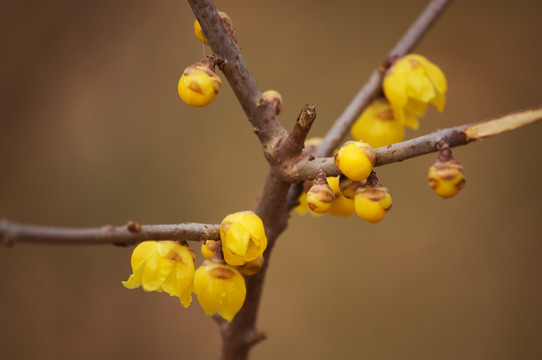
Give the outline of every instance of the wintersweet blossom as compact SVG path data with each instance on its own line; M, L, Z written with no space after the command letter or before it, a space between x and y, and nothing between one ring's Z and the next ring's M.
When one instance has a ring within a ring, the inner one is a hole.
M425 115L429 103L433 104L441 112L445 105L445 94L447 90L447 82L442 70L421 55L413 54L409 54L398 60L387 72L383 81L383 89L386 97L389 101L395 117L399 121L412 128L417 129L419 125L417 117L421 117Z
M230 265L239 266L251 261L262 255L267 246L267 239L262 220L254 213L250 211L244 211L231 214L225 217L221 223L220 232L220 236L222 243L222 248L225 261Z
M197 296L198 300L204 311L208 316L217 313L225 319L230 322L242 307L246 296L246 286L244 278L239 270L229 265L206 260L195 272L194 281L194 292Z
M164 291L172 296L178 296L181 302L184 307L188 307L192 299L191 295L195 270L193 260L193 252L187 247L173 241L144 241L135 248L132 254L131 261L131 265L133 273L127 281L121 282L126 288L131 289L137 288L141 286L145 291L155 291L160 292Z

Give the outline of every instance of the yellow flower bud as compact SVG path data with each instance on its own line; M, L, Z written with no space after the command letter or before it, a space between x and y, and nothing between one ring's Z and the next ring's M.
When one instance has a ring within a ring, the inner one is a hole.
M338 194L332 204L328 212L330 214L334 216L350 217L354 214L355 208L353 199L349 199L342 195Z
M445 76L439 68L424 57L416 54L409 54L400 59L389 69L384 78L383 83L383 89L386 97L389 101L393 112L396 119L406 125L412 128L417 129L419 125L416 117L421 117L425 115L427 107L430 102L441 112L445 105L445 94L447 91L447 82Z
M244 275L250 276L254 275L259 272L264 262L264 256L260 256L255 259L251 261L246 263L238 268L239 271Z
M236 43L237 41L237 37L235 29L231 20L229 16L225 12L219 11L219 16L221 21L229 34ZM201 26L197 20L196 20L194 24L194 32L197 38L201 41L208 45L210 44L207 39L203 33Z
M194 277L194 292L197 296L198 300L204 311L208 315L212 315L218 313L229 322L231 321L243 305L246 295L246 288L245 281L240 271L231 266L206 260L196 271Z
M131 265L133 273L127 281L121 282L127 289L133 289L141 286L146 291L155 291L160 292L164 291L172 296L178 296L181 302L184 307L188 307L192 299L191 295L192 291L194 274L194 255L189 248L173 241L144 241L135 248L132 254L131 261Z
M376 223L382 220L390 209L392 205L392 201L391 196L387 188L380 186L372 187L374 186L367 186L363 187L358 187L354 200L356 213L359 217L372 223Z
M352 180L357 181L365 180L371 174L376 158L374 151L371 146L363 141L348 141L339 149L334 159L336 167L346 176Z
M325 176L325 173L321 172L317 176L316 180L307 193L306 199L309 209L318 214L321 214L327 212L331 206L332 203L335 198L334 192L329 185Z
M430 167L428 175L429 184L437 195L443 198L449 198L455 196L465 185L465 179L462 166L456 161L452 159L445 161L438 160Z
M262 220L255 214L251 211L239 212L226 216L222 221L220 229L220 235L222 242L222 248L224 256L224 260L230 265L239 266L255 259L259 256L262 256L267 246L267 239Z
M201 245L201 252L204 257L204 258L209 259L214 255L218 245L219 241L213 240L206 240L206 242L205 243Z
M262 94L264 98L275 110L275 114L278 115L280 112L282 108L283 104L282 96L281 95L278 91L272 90L267 90Z
M204 59L204 60L186 68L181 77L178 84L178 91L179 95L184 102L189 105L199 107L205 106L209 104L213 101L220 89L221 85L221 81L214 71L214 64L211 64L212 61L208 59Z
M362 140L368 143L371 147L376 148L393 144L402 141L405 132L403 124L395 119L388 101L382 98L372 102L363 112L353 125L351 129L352 136L357 140Z
M345 197L349 199L354 199L354 198L357 188L365 184L367 180L358 181L354 181L343 175L339 176L339 189L341 194Z

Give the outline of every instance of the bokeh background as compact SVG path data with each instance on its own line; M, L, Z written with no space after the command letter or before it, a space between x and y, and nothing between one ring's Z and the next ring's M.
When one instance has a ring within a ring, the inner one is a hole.
M182 70L211 52L193 37L193 16L185 1L0 1L0 216L24 223L78 227L125 224L130 218L145 224L185 222L218 223L228 213L252 208L267 170L259 143L226 82L214 103L203 109L190 108L179 100L176 88ZM466 171L467 186L455 199L441 200L427 186L426 173L435 156L429 155L377 169L380 181L392 191L394 207L383 222L372 226L359 219L292 215L290 226L278 242L271 260L258 324L270 337L251 352L254 359L356 359L538 359L542 357L542 188L542 124L535 125L453 150ZM214 359L219 356L220 340L215 323L203 313L196 300L185 310L174 297L123 288L120 282L129 277L131 248L22 245L0 249L0 359L143 359L170 358ZM322 136L428 1L423 0L349 1L216 1L217 7L232 16L246 61L261 89L277 88L286 100L280 122L289 129L304 104L313 103L319 112L311 135ZM455 1L416 50L438 64L449 78L448 105L442 114L431 109L418 132L408 131L409 137L502 114L542 103L542 2L533 0L499 1Z

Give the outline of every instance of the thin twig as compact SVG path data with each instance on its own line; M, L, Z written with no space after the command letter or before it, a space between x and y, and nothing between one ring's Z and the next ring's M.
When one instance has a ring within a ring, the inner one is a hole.
M165 225L140 225L132 220L122 227L106 226L94 228L70 228L39 226L17 223L3 219L0 222L0 245L9 246L20 243L74 245L94 245L105 244L123 246L133 245L146 240L202 241L207 240L220 240L220 225L214 224L188 223Z
M355 97L336 121L324 137L316 153L317 156L329 156L346 135L354 122L369 103L381 90L383 74L382 68L373 71L367 83L361 89ZM398 57L406 55L416 46L423 36L430 28L449 4L451 0L433 0L419 16L396 45L390 52L384 63L384 70L389 64L389 60Z
M542 105L487 120L461 126L439 130L432 133L385 147L375 149L376 159L375 166L380 166L409 159L429 153L438 151L437 144L442 141L453 147L464 145L474 141L504 133L542 120ZM328 176L334 176L340 174L339 170L336 168L332 157L313 158L306 157L295 165L290 174L285 174L284 178L295 183L310 179L314 179L321 168Z

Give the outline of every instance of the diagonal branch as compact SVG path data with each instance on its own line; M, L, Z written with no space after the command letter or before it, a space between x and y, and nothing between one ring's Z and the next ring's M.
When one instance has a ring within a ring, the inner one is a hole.
M21 224L2 219L0 223L0 245L11 246L17 243L76 245L111 244L119 246L133 245L146 240L202 241L207 240L218 240L220 236L220 225L215 224L186 223L166 225L140 225L136 222L130 221L124 226L106 226L94 228L68 228L40 226Z
M437 151L437 144L442 141L447 143L451 147L455 147L492 136L499 135L542 120L542 105L536 107L508 114L487 120L461 126L439 130L429 134L381 148L375 149L376 159L375 167L405 160ZM285 174L284 178L294 183L298 183L302 181L315 178L317 173L322 170L329 176L340 175L339 170L335 167L333 157L314 158L306 157L292 168L290 174Z
M214 53L220 58L224 60L222 70L237 98L261 142L265 150L273 145L286 134L286 130L281 126L275 115L275 111L265 100L255 81L251 75L245 63L239 46L229 35L220 18L214 4L211 0L188 0L190 5Z
M317 156L329 156L346 135L354 122L369 103L381 90L382 84L383 72L390 64L390 60L394 58L403 56L410 52L419 42L423 36L430 28L449 4L451 0L433 0L419 16L396 45L390 52L388 56L380 67L374 70L366 84L362 88L336 121L324 137L316 153Z

